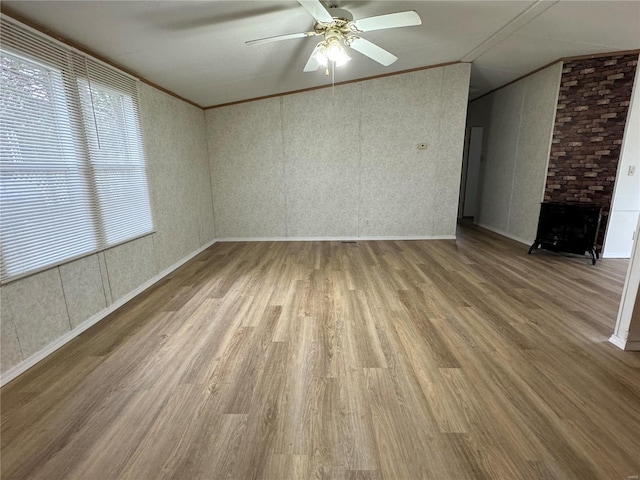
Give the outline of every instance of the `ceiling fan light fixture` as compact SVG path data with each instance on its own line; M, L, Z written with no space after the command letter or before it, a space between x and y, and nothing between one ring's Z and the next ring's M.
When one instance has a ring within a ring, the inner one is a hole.
M335 62L335 66L338 67L343 65L350 61L350 58L345 49L337 37L330 37L323 43L322 48L319 49L315 55L316 60L325 67L329 61Z
M335 61L335 66L338 67L342 66L349 62L351 59L345 52L343 58L342 56L339 60Z
M325 54L329 60L336 62L342 59L345 54L344 49L337 38L334 37L327 40L327 43L325 49Z
M324 67L327 67L329 61L327 57L324 52L324 47L318 49L316 53L313 56L318 63L319 64Z
M316 45L303 68L303 72L315 72L323 65L328 73L328 62L332 62L333 68L346 64L350 59L347 50L352 49L384 66L388 66L398 60L396 56L375 44L359 36L360 33L386 29L421 25L422 22L417 12L411 10L362 18L355 20L350 12L344 9L337 8L338 2L331 0L329 6L319 0L298 0L299 4L307 10L316 21L311 31L275 36L244 42L248 44L261 44L290 39L320 36L323 40Z

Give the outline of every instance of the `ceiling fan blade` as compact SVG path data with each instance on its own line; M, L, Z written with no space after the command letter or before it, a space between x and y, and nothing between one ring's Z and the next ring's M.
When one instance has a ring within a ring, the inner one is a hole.
M414 11L405 11L360 19L354 22L359 31L366 32L376 30L401 27L419 25L422 23L419 15Z
M321 47L321 43L319 43L314 49L311 54L303 70L304 72L308 72L317 71L320 66L320 64L317 60L315 56L318 51Z
M319 0L298 0L298 3L306 9L318 22L329 23L333 23L333 18L326 8L321 4Z
M369 41L361 38L356 38L351 41L350 46L353 49L367 56L385 66L392 65L398 58L394 55Z
M273 42L290 39L299 38L303 38L318 35L314 32L299 32L301 33L296 33L276 36L246 41L245 44L250 45L260 44Z

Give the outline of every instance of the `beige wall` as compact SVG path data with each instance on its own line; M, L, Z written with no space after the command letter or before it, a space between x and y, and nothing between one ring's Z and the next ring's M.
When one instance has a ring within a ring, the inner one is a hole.
M216 233L218 238L313 237L423 237L455 235L457 205L470 68L468 64L458 64L325 89L208 110L206 120L214 198ZM428 143L427 150L417 150L418 143Z
M203 111L141 83L140 90L140 108L150 176L150 192L156 233L11 283L1 288L1 371L4 372L42 350L79 325L142 285L167 268L214 239L213 214L204 125Z
M484 126L483 161L481 166L478 211L475 223L525 243L532 243L536 234L540 203L543 198L549 154L554 123L562 66L558 63L478 100L470 103L467 126Z

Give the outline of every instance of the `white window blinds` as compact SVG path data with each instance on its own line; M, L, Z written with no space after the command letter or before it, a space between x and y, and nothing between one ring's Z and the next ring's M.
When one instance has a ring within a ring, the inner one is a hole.
M3 282L29 274L152 232L153 228L149 198L147 172L139 120L136 80L3 19L1 32L0 123L0 278Z

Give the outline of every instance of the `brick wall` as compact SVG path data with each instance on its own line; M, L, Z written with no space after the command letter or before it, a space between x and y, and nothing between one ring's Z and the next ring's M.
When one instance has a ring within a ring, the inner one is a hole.
M545 201L586 202L603 206L603 218L598 243L601 250L609 213L628 108L630 101L638 56L634 54L571 61L564 64L559 94L545 193Z

